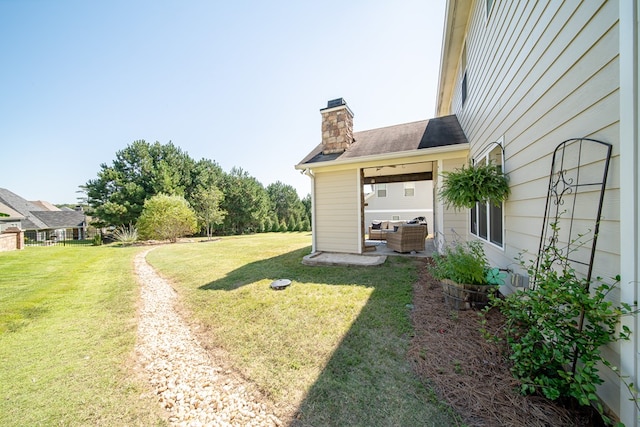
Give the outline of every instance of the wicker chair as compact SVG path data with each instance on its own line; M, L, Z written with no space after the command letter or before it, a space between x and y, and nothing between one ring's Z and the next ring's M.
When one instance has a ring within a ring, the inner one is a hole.
M427 233L427 228L426 224L407 224L399 227L397 231L393 232L391 231L387 233L386 238L388 248L398 252L425 251L425 241Z

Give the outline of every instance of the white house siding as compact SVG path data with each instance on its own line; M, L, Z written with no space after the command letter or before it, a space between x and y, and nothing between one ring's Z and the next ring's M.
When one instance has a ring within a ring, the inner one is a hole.
M387 197L378 197L375 184L373 187L373 193L370 197L366 199L367 206L365 208L365 227L369 226L373 220L392 220L395 215L400 220L410 220L420 216L426 217L428 226L430 233L433 228L433 186L432 181L414 181L415 189L414 194L411 198L404 195L404 187L405 183L392 183L386 184L387 188Z
M317 172L315 176L315 199L316 219L314 232L316 237L316 251L348 253L359 253L360 232L361 226L359 216L360 209L359 186L359 174L356 169L330 172Z
M462 70L458 69L458 78L449 112L441 109L440 114L456 113L470 143L472 156L479 156L489 143L503 137L505 154L504 169L509 175L512 193L504 208L505 245L503 249L487 244L487 255L492 264L517 270L515 259L521 251L537 252L541 231L552 152L559 143L570 138L588 137L613 144L613 156L609 174L593 276L612 277L620 272L619 119L619 43L618 2L592 0L587 2L539 1L496 1L488 18L484 1L476 1L472 7L466 38L468 95L463 107L461 97ZM619 407L619 384L616 376L603 369L608 381L600 393L606 404L617 414ZM575 210L578 223L587 228L592 225L587 220L595 208L596 195ZM614 348L606 351L613 363L618 363L619 357Z
M468 210L457 210L453 208L448 208L442 203L437 203L434 210L435 224L434 230L436 231L435 237L437 245L447 244L458 240L467 238L469 230ZM437 162L437 175L434 171L436 193L436 197L440 189L441 175L443 171L452 171L460 168L467 163L467 158L463 157L458 158L444 159Z

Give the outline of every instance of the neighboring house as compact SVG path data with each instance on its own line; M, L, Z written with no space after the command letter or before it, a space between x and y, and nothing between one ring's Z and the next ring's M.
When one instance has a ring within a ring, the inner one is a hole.
M574 2L570 1L534 2L530 1L448 0L446 9L436 119L362 132L352 133L352 113L341 100L323 109L323 142L295 167L311 177L313 225L313 251L363 253L364 207L364 184L414 181L410 173L402 177L390 172L400 165L412 165L422 181L432 179L437 194L440 174L469 162L492 162L501 166L510 179L511 197L501 206L480 205L463 212L449 211L434 197L434 223L429 225L439 239L450 240L456 235L466 239L482 239L490 263L523 275L515 258L523 251L538 253L553 153L562 140L587 137L611 144L612 150L594 264L594 277L622 276L620 291L612 298L630 303L640 300L640 198L639 83L640 7L635 0ZM636 315L621 320L632 331L630 340L605 348L602 353L626 375L629 383L638 384L640 373L640 326ZM638 411L618 377L603 367L605 382L597 391L603 401L627 426L640 425ZM595 200L572 207L580 228L586 225ZM582 161L588 171L591 153L586 152ZM436 125L447 135L429 131Z
M0 216L0 227L5 227L13 226L25 231L25 239L36 242L44 242L60 240L81 240L86 238L88 223L85 215L81 208L77 210L61 210L49 203L40 201L34 202L28 201L6 189L0 188L0 212L13 215L9 217ZM2 212L4 207L12 212Z
M489 159L502 166L510 178L511 195L508 201L494 209L480 204L466 213L467 218L458 231L463 237L484 240L489 263L523 273L514 261L522 251L537 254L541 233L553 151L561 141L585 137L612 144L612 156L604 199L593 277L622 277L620 292L612 298L631 303L638 300L640 289L639 208L638 73L638 30L639 4L633 0L532 2L528 1L452 0L447 3L436 115L456 116L469 142L469 158L478 161ZM637 315L622 320L632 331L631 340L603 349L603 354L627 376L629 383L637 384L640 364ZM598 390L602 401L628 426L639 424L639 414L625 387L611 371L603 367L601 372L607 381ZM575 227L588 227L589 211L598 203L593 193L585 192L583 201L574 207L566 207L576 218ZM580 155L585 171L598 167L601 160L589 148Z
M327 108L322 109L322 142L315 148L295 167L308 175L311 179L312 217L312 251L319 252L364 253L368 224L365 220L365 186L384 184L431 181L439 171L455 169L465 163L469 145L454 115L353 133L353 114L342 98L329 101ZM450 212L444 217L445 210L440 206L434 213L437 222L448 225L448 229L454 228L466 219L466 214ZM417 194L416 201L421 206L433 206L433 193L425 191ZM430 231L434 224L428 224Z
M14 228L12 227L20 228L21 221L26 218L25 217L12 208L1 202L0 203L0 233L9 228Z
M365 186L365 218L364 222L366 227L375 220L410 220L420 217L425 217L429 227L433 227L433 186L431 180L421 181L395 182L384 184L373 184Z

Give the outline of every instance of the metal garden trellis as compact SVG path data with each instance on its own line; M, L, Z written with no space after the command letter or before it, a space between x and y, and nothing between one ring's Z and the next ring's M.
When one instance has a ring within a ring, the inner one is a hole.
M544 217L535 271L537 277L542 253L552 248L564 262L563 268L570 262L586 267L586 282L588 287L592 277L595 253L600 227L606 183L611 157L612 145L598 140L586 138L567 139L556 147L553 153ZM585 230L578 230L577 221L582 223L593 221L592 228ZM593 212L593 216L589 217L588 206L595 198L597 202ZM580 206L580 218L576 218L576 206ZM558 226L561 222L569 227L558 230ZM591 241L590 250L585 244ZM587 203L578 205L582 201Z
M596 246L600 228L604 196L612 149L612 144L588 138L579 138L563 141L554 149L541 236L534 277L534 286L538 274L543 253L553 252L562 268L567 269L570 263L586 266L585 289L588 293L592 277ZM578 230L577 223L593 219L593 228L583 232ZM575 374L579 355L578 345L575 346L571 371ZM593 217L589 219L588 205L595 197L597 203ZM577 327L581 332L584 326L585 312L583 307L578 320ZM562 227L558 225L563 221L569 228L561 235ZM580 206L580 218L576 219L576 206ZM578 205L579 198L586 201L585 205ZM584 246L591 241L590 251Z

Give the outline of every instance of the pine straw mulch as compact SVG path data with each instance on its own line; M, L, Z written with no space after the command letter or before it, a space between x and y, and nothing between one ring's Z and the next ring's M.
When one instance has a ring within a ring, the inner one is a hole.
M414 285L414 307L412 313L415 335L411 342L408 355L419 377L434 388L439 398L451 406L462 418L464 423L473 426L598 426L603 425L597 413L589 408L571 408L538 396L524 396L518 393L519 383L509 373L509 361L502 355L500 346L488 342L479 331L482 319L477 310L453 311L446 305L440 284L429 275L426 269L427 260L420 263L420 280ZM486 328L490 331L497 331L503 323L503 318L499 310L491 310L486 314L487 322Z

